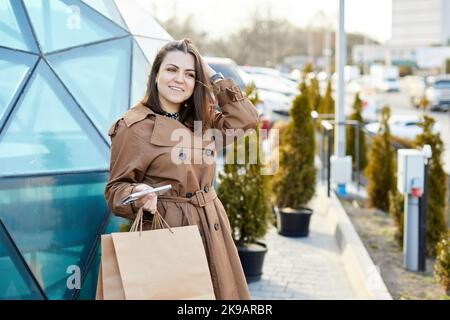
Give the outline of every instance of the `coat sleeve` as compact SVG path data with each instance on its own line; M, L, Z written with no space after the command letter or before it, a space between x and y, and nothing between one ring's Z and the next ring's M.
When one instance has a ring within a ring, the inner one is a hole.
M221 108L221 112L216 112L213 119L213 127L221 131L224 140L226 137L227 129L241 129L244 131L255 128L258 121L258 114L256 108L242 92L237 84L231 79L223 79L214 84L214 93L218 100L219 105Z
M138 184L142 182L145 174L145 165L139 153L142 148L139 142L141 140L133 127L127 127L123 120L118 120L109 131L111 139L111 147L110 170L109 179L106 185L105 192L105 198L109 208L115 215L130 219L134 219L138 209L132 204L126 205L122 205L121 200L133 192L133 188Z

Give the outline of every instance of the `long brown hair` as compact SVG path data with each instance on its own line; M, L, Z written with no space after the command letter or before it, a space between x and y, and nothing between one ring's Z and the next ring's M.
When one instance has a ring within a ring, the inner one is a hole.
M187 107L182 106L180 109L180 121L193 130L194 125L194 121L202 121L202 125L203 129L210 127L212 121L214 101L210 82L203 68L200 58L200 54L198 50L188 38L181 39L183 40L172 41L163 46L155 57L148 80L146 94L141 103L153 110L155 113L164 114L159 98L158 90L156 84L156 78L162 63L168 52L176 51L180 51L184 53L189 53L194 57L195 69L195 84L193 93L186 102Z

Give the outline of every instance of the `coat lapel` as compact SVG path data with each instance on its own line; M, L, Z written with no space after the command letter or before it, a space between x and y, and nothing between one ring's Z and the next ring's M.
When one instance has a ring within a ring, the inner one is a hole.
M127 128L136 123L143 120L148 117L153 117L155 122L150 142L156 146L188 148L200 149L208 146L211 144L211 140L203 141L202 136L201 135L197 135L180 122L155 113L149 108L141 104L138 104L125 113L124 118Z

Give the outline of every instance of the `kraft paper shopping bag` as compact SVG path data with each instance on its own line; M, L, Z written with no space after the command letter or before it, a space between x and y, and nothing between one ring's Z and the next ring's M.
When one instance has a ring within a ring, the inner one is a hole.
M102 254L101 259L101 266L100 271L102 279L103 293L103 300L121 300L125 299L122 282L117 262L117 260L113 242L110 234L101 236L101 250Z
M146 231L142 231L142 211L141 209L129 233L113 233L109 235L102 235L102 252L101 273L99 282L102 286L103 299L130 299L134 300L143 299L215 299L211 278L205 251L197 225L172 228L169 227L158 213L155 214L153 228L159 228L165 225L167 228Z
M124 233L116 233L112 234L113 241L126 299L215 299L207 260L200 234L197 226L187 226L168 229L163 229L140 232Z

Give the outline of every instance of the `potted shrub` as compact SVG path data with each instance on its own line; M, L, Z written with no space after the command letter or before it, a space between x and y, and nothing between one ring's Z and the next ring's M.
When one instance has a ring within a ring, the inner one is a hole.
M238 148L243 146L245 153L245 161L242 163L226 163L224 166L224 172L219 174L220 183L218 189L218 195L221 200L228 215L232 231L232 235L237 247L247 282L257 281L261 278L264 259L267 250L267 246L259 240L265 235L272 220L272 215L269 198L269 193L268 176L260 174L263 167L262 160L259 153L260 146L259 139L259 127L258 125L254 134L240 138L245 140L235 142L233 146L233 153L234 159L237 159ZM258 103L258 98L255 86L252 83L246 90L247 95L254 105ZM256 163L251 163L248 152L250 143L258 142L257 147Z
M315 143L314 132L314 125L310 114L311 110L309 102L307 88L304 80L301 86L301 93L294 99L292 107L290 111L291 121L282 136L279 158L279 169L273 180L273 186L275 193L277 223L278 233L285 236L302 237L308 236L310 219L314 211L306 206L315 193L316 171L314 164Z

